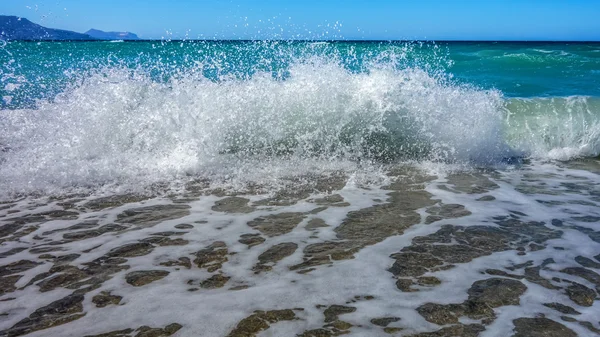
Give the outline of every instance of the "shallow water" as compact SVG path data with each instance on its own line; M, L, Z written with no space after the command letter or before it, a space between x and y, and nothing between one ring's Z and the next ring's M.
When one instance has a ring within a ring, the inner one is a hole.
M196 183L177 194L157 197L72 195L59 198L29 197L3 204L0 213L3 261L2 329L14 336L54 325L58 327L32 332L31 336L82 336L144 327L177 329L177 336L292 336L334 336L342 333L357 336L509 336L517 324L522 331L561 332L563 336L590 336L598 333L596 292L600 287L600 211L600 162L586 161L572 164L528 164L517 170L476 170L446 174L410 165L395 166L384 186L357 184L350 175L311 177L312 186L298 181L272 195L246 191L232 194ZM31 312L46 305L67 308L45 317L47 323Z

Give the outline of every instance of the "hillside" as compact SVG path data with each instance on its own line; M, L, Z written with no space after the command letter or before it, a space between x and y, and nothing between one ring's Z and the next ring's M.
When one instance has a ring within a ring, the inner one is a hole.
M32 22L27 19L14 16L10 16L0 15L0 38L7 40L94 40L94 38L88 35L65 30L47 28Z

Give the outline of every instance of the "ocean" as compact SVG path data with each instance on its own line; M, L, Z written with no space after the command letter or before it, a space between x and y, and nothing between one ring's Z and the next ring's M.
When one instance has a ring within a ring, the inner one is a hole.
M0 336L413 336L592 336L600 333L600 116L600 43L496 42L277 41L4 42L0 43Z

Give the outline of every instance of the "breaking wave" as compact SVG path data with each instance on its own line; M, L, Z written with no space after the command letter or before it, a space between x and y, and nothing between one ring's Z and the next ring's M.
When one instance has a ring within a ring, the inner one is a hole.
M600 100L587 97L516 99L505 99L498 90L485 90L451 81L448 76L441 76L419 67L397 68L384 63L373 65L361 72L351 71L338 62L320 58L298 60L289 66L284 78L265 72L257 72L245 78L225 77L217 80L205 77L201 69L174 76L166 81L157 81L143 71L118 66L104 67L84 75L51 100L42 100L32 109L2 110L0 117L0 185L6 193L19 193L37 191L51 192L73 187L124 186L148 186L155 183L200 177L226 180L267 180L288 175L338 171L371 170L382 165L404 161L434 161L487 166L528 156L545 159L567 159L579 156L598 156L600 149Z

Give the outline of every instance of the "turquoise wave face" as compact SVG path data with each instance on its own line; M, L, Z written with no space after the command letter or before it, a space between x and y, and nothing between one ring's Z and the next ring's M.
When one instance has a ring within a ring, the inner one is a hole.
M489 167L527 157L546 160L562 160L600 155L600 105L594 65L597 45L523 44L459 44L316 42L248 42L30 43L14 42L3 47L2 108L0 112L0 188L14 193L113 184L124 186L141 186L196 177L269 183L275 177L328 171L369 172L391 163L416 160Z

